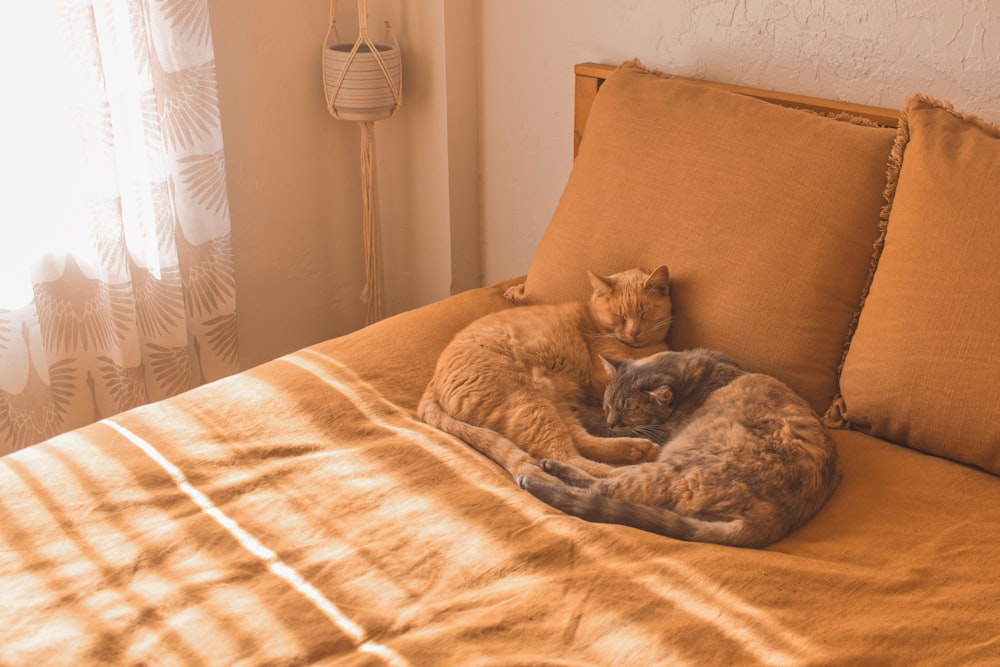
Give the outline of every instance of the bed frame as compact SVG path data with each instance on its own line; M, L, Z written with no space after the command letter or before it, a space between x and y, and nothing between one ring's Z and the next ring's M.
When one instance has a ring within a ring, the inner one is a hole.
M789 107L807 109L824 113L844 113L867 118L884 127L896 127L898 123L898 110L780 92L684 77L673 77L697 82L704 85L757 98L766 101ZM592 103L600 87L608 76L617 66L588 62L575 65L574 128L574 158L577 154Z

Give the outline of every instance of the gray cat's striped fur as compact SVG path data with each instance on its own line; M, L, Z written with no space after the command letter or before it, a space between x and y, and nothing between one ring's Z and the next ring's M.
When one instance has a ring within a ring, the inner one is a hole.
M607 386L604 407L611 432L643 436L664 444L656 461L624 466L597 477L560 460L543 460L542 469L559 479L536 474L520 476L518 483L543 501L570 514L592 521L623 524L681 539L757 548L777 541L812 517L831 495L841 476L834 442L810 406L782 382L767 375L746 372L720 353L698 349L684 352L663 352L640 360L608 362L612 379Z

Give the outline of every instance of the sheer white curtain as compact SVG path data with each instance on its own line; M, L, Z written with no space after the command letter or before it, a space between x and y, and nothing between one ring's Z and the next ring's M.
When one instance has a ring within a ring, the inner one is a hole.
M0 6L0 79L4 101L0 106L0 422L0 454L30 445L60 432L234 372L237 366L235 294L228 205L213 53L206 0L8 0Z

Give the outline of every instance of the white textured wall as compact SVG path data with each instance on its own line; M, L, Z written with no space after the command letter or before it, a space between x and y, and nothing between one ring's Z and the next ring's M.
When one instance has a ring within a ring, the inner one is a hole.
M626 0L483 0L482 5L482 230L484 280L490 283L525 272L546 223L556 205L571 164L573 63L587 60L614 64L636 56L649 66L684 75L896 108L916 90L952 101L960 108L1000 122L1000 2L949 0L816 0L780 2L765 0L696 1Z

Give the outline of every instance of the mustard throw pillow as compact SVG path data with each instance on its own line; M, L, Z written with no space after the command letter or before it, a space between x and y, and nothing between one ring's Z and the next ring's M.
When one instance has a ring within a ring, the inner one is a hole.
M667 342L675 349L703 346L723 351L750 369L770 373L785 381L822 413L830 404L836 388L837 372L869 273L880 228L886 167L896 130L846 122L659 75L636 66L623 66L610 75L595 100L569 181L528 271L523 300L529 303L557 302L587 296L586 269L608 274L628 267L669 265L675 314Z
M903 113L898 146L901 162L887 226L885 246L843 366L841 388L845 416L861 430L921 450L1000 473L1000 211L1000 129L977 118L955 112L951 106L917 94L908 101Z

